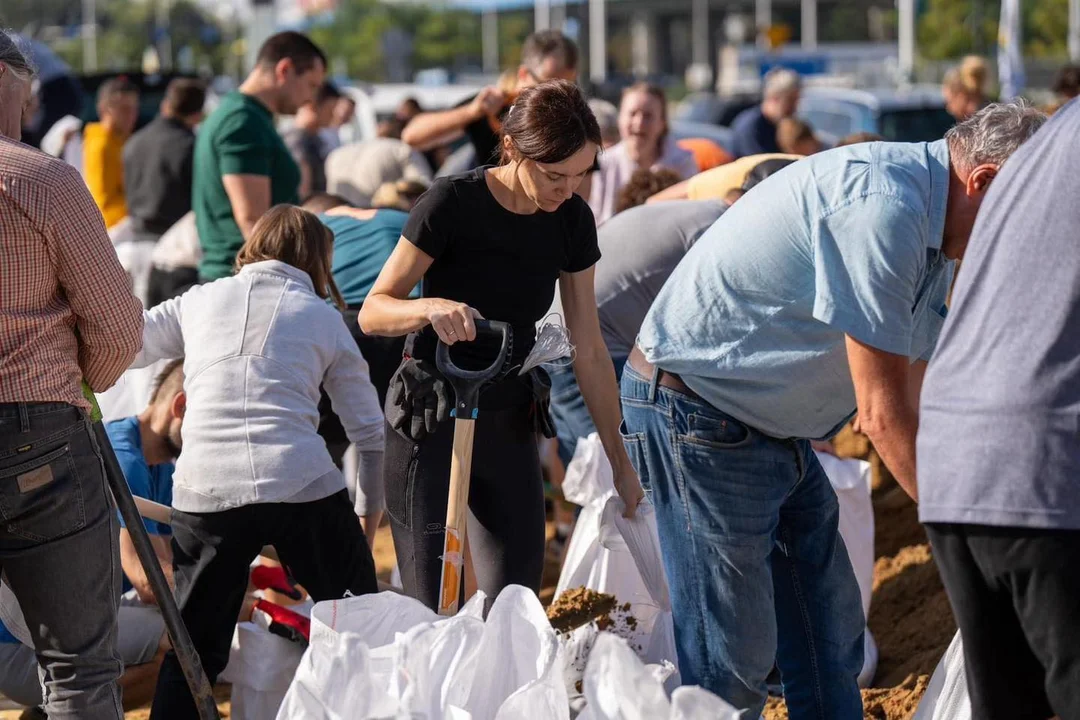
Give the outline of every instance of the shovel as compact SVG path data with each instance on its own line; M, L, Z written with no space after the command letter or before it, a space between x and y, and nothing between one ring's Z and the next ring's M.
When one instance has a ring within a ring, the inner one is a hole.
M493 378L502 370L512 343L512 332L510 326L503 322L476 320L477 336L501 337L501 347L495 361L486 369L473 371L461 369L452 362L448 346L440 342L436 354L436 365L455 392L455 406L451 413L455 420L448 503L445 530L440 594L438 612L444 616L455 615L458 611L464 564L464 549L468 511L468 503L473 443L479 394L482 386Z
M131 493L101 419L101 412L94 395L85 381L82 387L84 395L91 405L92 428L102 456L106 478L118 510L123 518L138 557L156 598L174 650L193 697L199 720L219 720L220 717L210 684L165 577L143 524L137 504ZM164 522L171 522L168 512L155 512L155 519Z

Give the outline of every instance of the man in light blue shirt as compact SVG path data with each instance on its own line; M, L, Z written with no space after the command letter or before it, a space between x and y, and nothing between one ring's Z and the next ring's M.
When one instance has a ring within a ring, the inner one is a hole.
M861 425L902 487L915 496L914 446L918 387L942 323L954 262L962 256L982 198L1002 162L1041 125L1044 115L1019 105L992 105L933 144L860 144L817 155L789 166L754 189L710 228L675 270L648 314L622 380L627 447L656 510L666 570L671 586L680 669L685 683L702 685L757 718L766 700L766 677L777 662L791 718L861 719L862 707L856 679L861 669L864 621L857 584L838 530L838 502L808 440L829 437L860 409Z

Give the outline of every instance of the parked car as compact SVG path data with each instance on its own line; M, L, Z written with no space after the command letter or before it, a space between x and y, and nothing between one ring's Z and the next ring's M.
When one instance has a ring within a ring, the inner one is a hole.
M711 140L730 153L732 146L733 133L728 127L705 123L680 120L674 120L670 127L670 136L676 140L699 138Z
M879 134L889 141L906 142L931 141L941 139L956 120L946 111L940 89L936 86L915 86L905 89L886 88L856 89L816 86L803 88L797 115L811 125L817 135L829 146L847 135L858 132L871 132Z
M678 104L673 115L673 120L729 127L739 113L761 103L761 94L751 93L722 96L706 92L691 94Z

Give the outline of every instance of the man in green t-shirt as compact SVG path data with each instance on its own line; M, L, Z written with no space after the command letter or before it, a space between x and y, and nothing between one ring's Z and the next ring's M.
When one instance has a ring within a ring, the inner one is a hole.
M225 96L200 129L195 147L192 200L203 256L199 270L201 280L209 281L232 275L235 257L258 220L274 204L299 202L300 171L277 131L274 122L275 115L292 115L302 106L312 101L325 80L326 56L309 38L297 32L282 32L269 38L261 47L253 70L238 90Z

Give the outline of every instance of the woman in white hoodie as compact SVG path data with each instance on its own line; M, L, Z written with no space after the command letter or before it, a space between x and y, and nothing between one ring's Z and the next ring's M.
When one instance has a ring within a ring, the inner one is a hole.
M361 452L360 474L382 477L383 416L366 365L339 313L326 299L344 306L331 274L333 235L315 216L294 206L274 206L259 222L238 256L235 276L197 287L146 312L143 350L136 364L183 356L188 403L183 428L183 448L174 473L172 530L175 577L181 612L212 684L227 663L233 630L247 586L249 566L264 545L273 545L289 573L317 600L377 591L374 563L342 478L317 430L320 387L325 388L349 438ZM196 718L194 705L176 656L169 654L162 665L153 708L154 718Z

